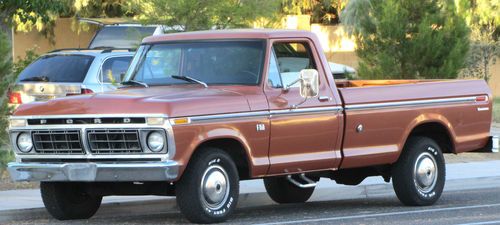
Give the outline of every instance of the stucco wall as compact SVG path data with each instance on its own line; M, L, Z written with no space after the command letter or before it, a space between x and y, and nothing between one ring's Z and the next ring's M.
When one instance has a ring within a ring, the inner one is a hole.
M90 25L87 30L82 30L78 31L78 23L69 18L63 18L56 21L54 29L53 43L40 32L36 30L27 33L21 32L14 32L12 36L13 38L12 44L13 56L16 61L19 57L23 58L27 50L36 46L36 53L42 54L55 49L66 48L85 48L87 47L95 32L96 28L94 25Z

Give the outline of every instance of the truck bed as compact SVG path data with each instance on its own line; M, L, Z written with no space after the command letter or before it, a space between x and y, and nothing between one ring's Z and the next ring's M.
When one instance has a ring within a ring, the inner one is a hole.
M414 128L430 121L437 122L428 126L434 126L438 129L444 129L454 138L450 141L454 147L456 153L475 150L485 146L488 140L492 116L491 109L491 94L485 81L479 80L426 81L350 81L348 87L338 88L344 102L345 114L345 128L343 152L344 158L341 167L348 168L377 164L394 163L403 147L401 143L405 143L405 139ZM356 128L361 125L364 131L359 132Z

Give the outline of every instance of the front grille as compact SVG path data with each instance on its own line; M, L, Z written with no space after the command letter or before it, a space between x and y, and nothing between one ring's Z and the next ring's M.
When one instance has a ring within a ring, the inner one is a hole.
M93 154L112 154L135 153L142 153L141 143L140 139L139 130L135 129L89 129L87 132L90 149Z
M31 132L35 151L41 154L84 154L84 151L82 147L82 143L80 137L80 130L35 130Z

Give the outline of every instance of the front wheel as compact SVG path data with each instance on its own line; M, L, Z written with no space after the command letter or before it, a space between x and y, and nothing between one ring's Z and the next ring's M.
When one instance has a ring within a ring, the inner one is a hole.
M213 223L225 221L235 208L238 200L239 192L239 178L237 168L229 155L220 149L212 148L200 149L200 153L193 156L188 165L182 177L176 185L176 189L177 203L181 211L189 221L196 223Z
M403 152L398 161L392 169L393 186L397 196L403 204L413 206L425 206L434 204L440 197L444 188L445 182L445 161L441 150L438 144L432 139L425 137L411 137L408 141Z
M84 187L85 184L80 183L62 182L41 182L40 187L43 202L48 212L55 218L59 220L87 219L93 216L97 211L101 205L102 197L93 195L87 192Z

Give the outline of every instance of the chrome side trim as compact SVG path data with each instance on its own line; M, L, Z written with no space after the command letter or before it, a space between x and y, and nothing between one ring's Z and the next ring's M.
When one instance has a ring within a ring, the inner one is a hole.
M417 106L422 106L436 104L462 103L475 102L476 100L476 96L471 97L467 97L449 98L436 99L424 100L402 101L394 102L380 103L362 104L358 104L346 105L345 108L347 110L360 110L380 108L398 107Z
M290 115L290 114L294 115L307 114L316 113L335 112L340 112L344 109L340 106L336 106L332 107L324 107L304 108L291 109L277 110L271 110L270 113L271 116L278 115Z
M92 182L97 181L171 181L177 179L179 171L179 166L176 161L168 160L163 162L124 163L95 163L91 162L79 163L9 163L7 168L13 181L88 181Z
M267 111L258 111L256 112L248 112L238 113L218 114L214 115L198 116L189 117L190 121L193 122L212 120L228 119L239 118L259 117L269 116L269 112Z
M281 110L261 111L251 112L235 113L221 114L201 116L194 116L187 118L192 122L197 122L211 120L231 119L240 118L264 117L270 117L276 115L291 115L289 114L295 115L315 113L339 112L344 109L338 105L334 107L320 107L308 108L286 109Z

